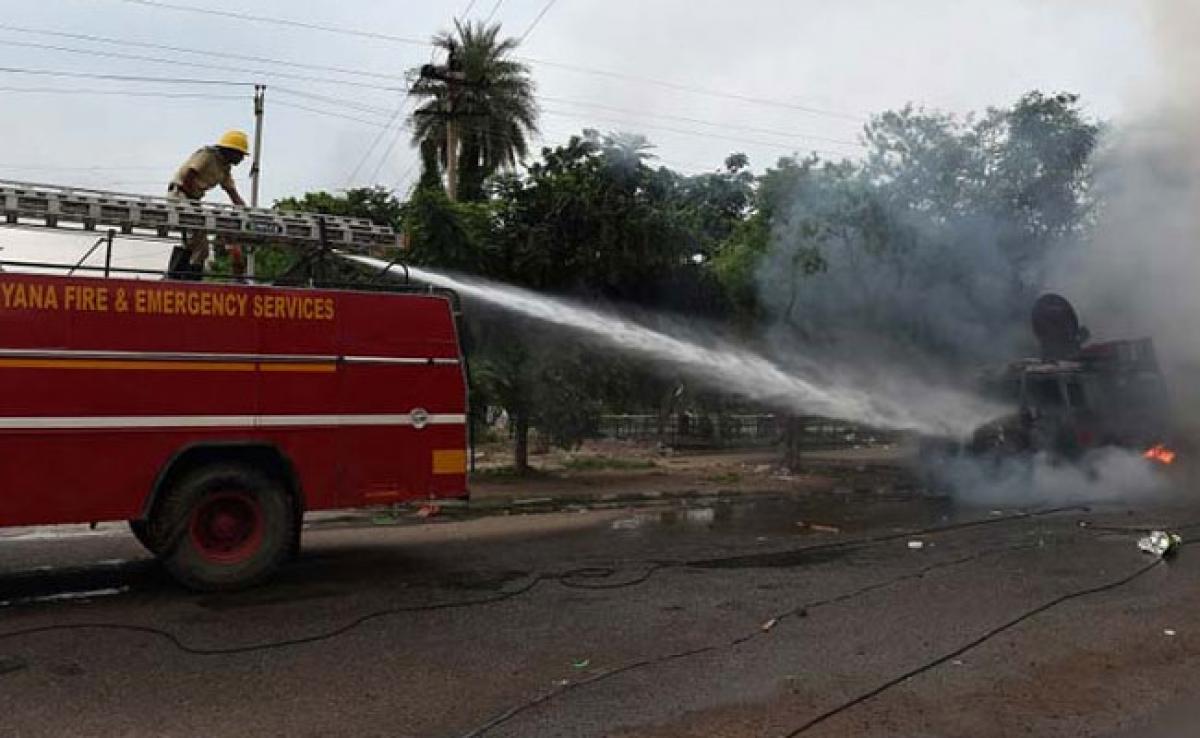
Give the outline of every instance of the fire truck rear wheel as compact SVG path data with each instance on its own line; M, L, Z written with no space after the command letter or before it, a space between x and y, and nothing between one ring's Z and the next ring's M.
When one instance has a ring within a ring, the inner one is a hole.
M233 464L213 464L190 473L169 491L158 512L159 524L153 528L171 532L171 541L162 556L163 564L175 578L187 587L203 592L238 589L255 585L272 575L289 554L295 534L296 521L288 495L279 483L251 467Z

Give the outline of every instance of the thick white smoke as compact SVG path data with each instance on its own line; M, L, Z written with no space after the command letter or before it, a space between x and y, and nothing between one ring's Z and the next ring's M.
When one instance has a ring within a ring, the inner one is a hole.
M944 459L935 471L938 484L948 485L955 498L969 505L1018 507L1050 504L1099 503L1168 500L1173 488L1163 469L1134 451L1105 447L1069 464L1044 454L998 458L953 457Z
M1180 414L1175 420L1188 427L1200 409L1200 270L1200 46L1194 37L1200 26L1200 0L1171 0L1145 4L1152 16L1159 67L1156 84L1135 93L1129 107L1137 111L1113 126L1095 160L1097 200L1102 203L1092 238L1062 259L1054 273L1054 285L1073 299L1097 337L1153 336Z

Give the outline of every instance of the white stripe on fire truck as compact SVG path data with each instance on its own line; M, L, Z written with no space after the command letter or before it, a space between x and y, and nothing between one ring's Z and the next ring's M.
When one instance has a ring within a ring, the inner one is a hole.
M128 360L284 363L329 362L394 364L402 365L458 365L459 359L451 357L405 357L269 354L172 352L92 351L46 349L0 349L0 358L103 360L107 359Z
M46 417L0 417L0 430L69 430L195 428L245 428L413 426L412 414L399 414L285 415L140 416ZM461 425L466 423L466 414L429 414L424 425Z

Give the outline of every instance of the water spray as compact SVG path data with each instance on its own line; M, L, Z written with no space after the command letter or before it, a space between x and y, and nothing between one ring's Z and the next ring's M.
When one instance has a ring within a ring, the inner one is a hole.
M481 279L409 266L391 265L385 261L360 255L342 254L343 258L401 277L407 273L413 280L453 290L466 297L530 318L579 332L591 340L674 369L707 386L798 413L836 418L879 428L919 431L939 435L962 436L984 421L999 414L996 407L961 391L930 386L908 376L880 379L875 390L841 381L816 377L817 371L799 372L727 340L715 340L703 345L656 330L613 313L561 298L547 296L525 289Z

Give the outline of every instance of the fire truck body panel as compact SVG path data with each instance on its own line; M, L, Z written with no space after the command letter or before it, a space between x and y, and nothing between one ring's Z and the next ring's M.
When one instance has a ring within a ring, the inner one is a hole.
M466 386L450 299L441 295L358 292L3 274L0 285L0 526L139 519L170 464L193 449L222 447L271 448L286 461L305 510L384 504L414 499L465 496Z

